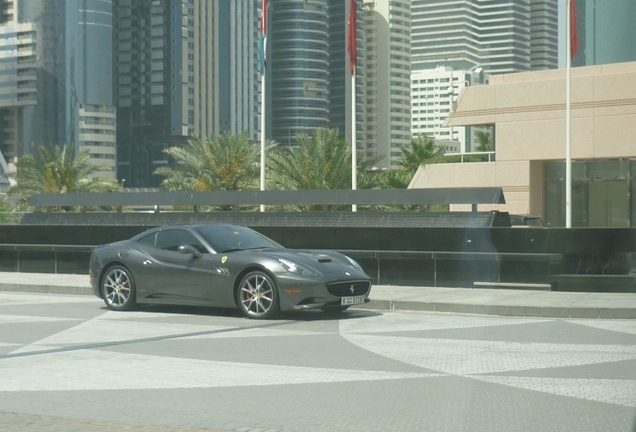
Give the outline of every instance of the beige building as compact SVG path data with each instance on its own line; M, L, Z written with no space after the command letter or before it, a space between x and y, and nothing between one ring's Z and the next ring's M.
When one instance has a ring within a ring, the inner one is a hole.
M480 206L479 210L497 209L516 214L532 214L541 216L548 226L565 226L566 95L566 69L491 76L489 85L468 87L459 95L456 107L449 117L447 126L495 125L495 162L479 162L420 166L409 187L418 188L495 186L503 188L507 205ZM636 62L574 68L571 72L572 112L572 226L636 226L636 84ZM468 210L460 205L451 210Z

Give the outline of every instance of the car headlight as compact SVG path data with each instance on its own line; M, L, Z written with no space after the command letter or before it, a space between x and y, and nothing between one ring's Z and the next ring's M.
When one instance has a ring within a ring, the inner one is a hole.
M356 261L349 257L345 255L345 256L349 262L350 262L352 266L361 271L363 271L363 269L361 267Z
M285 259L279 258L279 262L282 264L283 268L289 272L299 275L304 276L308 276L315 277L319 274L301 265Z

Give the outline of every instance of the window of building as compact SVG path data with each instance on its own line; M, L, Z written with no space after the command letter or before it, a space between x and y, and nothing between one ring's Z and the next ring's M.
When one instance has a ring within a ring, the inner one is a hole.
M636 207L636 159L613 159L611 160L596 160L576 162L572 162L572 227L636 227L636 218L634 214ZM546 162L544 166L544 200L545 222L547 226L565 227L565 161L557 162Z

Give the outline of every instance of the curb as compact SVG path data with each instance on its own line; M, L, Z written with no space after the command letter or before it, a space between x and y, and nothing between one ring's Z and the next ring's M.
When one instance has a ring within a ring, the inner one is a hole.
M617 319L636 319L636 309L628 308L595 308L539 306L484 305L437 302L418 302L387 300L371 300L369 303L355 307L359 309L366 309L396 311L415 311L470 314L525 317L566 318L594 318Z
M93 295L93 290L89 287L55 285L41 285L19 284L0 284L0 291L46 294L57 294L80 295Z
M565 307L545 306L527 306L493 305L440 302L421 302L394 300L371 300L368 304L352 306L356 309L365 309L391 311L412 311L488 315L526 317L563 318L585 318L616 319L636 319L636 308ZM50 294L82 295L93 296L93 291L91 287L81 286L51 285L17 284L0 284L0 291L5 291L27 293Z

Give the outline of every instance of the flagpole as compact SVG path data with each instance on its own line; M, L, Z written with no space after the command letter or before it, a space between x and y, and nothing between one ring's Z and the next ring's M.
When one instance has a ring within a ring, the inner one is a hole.
M267 18L268 0L262 0L261 7L261 15L259 29L260 34L259 39L259 67L261 74L261 114L260 123L261 135L260 137L261 143L260 154L261 152L260 165L260 190L265 191L265 166L266 156L265 152L266 130L266 74L267 52L267 40L268 20ZM260 211L265 213L265 204L260 204Z
M260 187L261 191L265 191L265 162L266 158L265 151L265 141L266 137L265 131L266 119L265 121L266 105L265 93L266 91L266 71L263 67L263 72L261 76L261 121L261 143L260 178ZM260 211L263 212L265 211L265 205L261 203L260 207Z
M572 40L571 33L571 0L566 0L566 52L566 161L565 184L565 204L566 220L565 222L566 228L571 228L572 220L572 175L571 146L571 64L572 48L571 44Z
M355 74L351 74L351 130L352 136L351 140L352 144L352 190L357 190L357 152L356 119L356 91L355 87L356 85ZM357 204L352 204L352 212L357 212Z
M357 9L356 0L349 0L349 11L347 27L346 49L349 54L349 71L351 75L350 85L351 89L351 140L352 164L351 168L352 174L352 190L357 190L357 154L356 109L356 89L355 70L357 58L357 51L356 47L357 41L357 22ZM357 204L352 204L352 212L357 212Z

